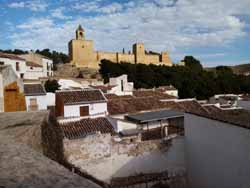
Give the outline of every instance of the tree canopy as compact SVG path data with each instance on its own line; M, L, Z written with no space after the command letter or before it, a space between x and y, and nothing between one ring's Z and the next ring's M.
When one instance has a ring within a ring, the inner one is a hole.
M103 78L106 83L110 77L114 77L119 76L122 74L127 74L129 81L134 82L136 88L150 88L162 86L167 85L172 85L178 89L180 98L188 98L207 99L215 94L229 93L233 93L237 94L242 93L250 93L250 77L241 75L235 75L229 67L220 66L216 68L215 72L203 70L202 65L201 66L200 61L191 56L184 57L184 60L187 66L176 66L170 67L162 65L157 66L152 64L148 65L142 64L133 64L124 62L118 63L114 63L108 60L102 60L100 65L100 69L99 71Z

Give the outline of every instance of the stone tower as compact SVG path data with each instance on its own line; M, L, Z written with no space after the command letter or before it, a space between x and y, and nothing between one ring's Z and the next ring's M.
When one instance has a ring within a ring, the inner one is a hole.
M137 43L133 45L133 53L135 56L135 63L144 63L145 59L145 51L144 44L142 43Z
M81 25L79 25L76 31L76 39L79 40L84 40L85 38L84 34L84 30Z
M69 53L70 63L77 66L78 67L96 68L98 67L98 63L96 63L96 57L93 46L93 41L91 40L86 40L84 30L80 24L79 26L76 30L76 39L72 39L69 43L68 45Z

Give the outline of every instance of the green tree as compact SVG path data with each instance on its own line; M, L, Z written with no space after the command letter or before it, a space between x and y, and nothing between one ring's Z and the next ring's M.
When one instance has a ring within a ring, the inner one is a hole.
M45 83L45 89L47 92L51 92L55 93L56 90L59 90L60 85L58 84L57 80L53 79L55 80L47 80Z

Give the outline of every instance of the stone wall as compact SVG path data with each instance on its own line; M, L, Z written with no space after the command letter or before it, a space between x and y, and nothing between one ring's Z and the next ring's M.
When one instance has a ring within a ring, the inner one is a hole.
M102 59L106 59L111 61L114 62L118 62L118 60L117 53L113 52L96 52L96 59L97 63L101 61Z
M42 146L44 155L48 157L53 160L57 161L62 164L63 162L64 164L63 149L63 145L62 141L63 137L62 133L58 126L57 122L55 118L54 113L52 110L49 115L46 119L47 120L43 122L41 132L42 142Z
M109 134L98 134L75 140L70 140L64 139L64 154L67 161L75 166L80 168L83 172L87 173L100 180L109 183L113 177L126 177L140 173L147 173L168 171L171 173L182 173L186 171L185 164L183 137L179 137L167 142L163 142L159 140L129 143L120 141L120 142L115 141Z

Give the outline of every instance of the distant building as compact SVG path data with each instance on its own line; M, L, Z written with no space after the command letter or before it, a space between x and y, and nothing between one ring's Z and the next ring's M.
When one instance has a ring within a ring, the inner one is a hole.
M134 85L134 83L132 82L128 82L127 75L120 75L122 76L110 78L108 83L104 85L92 86L93 88L100 89L105 93L110 94L114 94L119 96L126 95L133 95Z
M17 71L14 71L12 65L9 65L5 62L9 62L7 61L4 62L8 65L0 65L0 112L7 112L24 111L26 110L25 99L23 92L23 84L22 79L19 78L20 74L18 73L17 75Z
M111 61L115 63L122 62L149 64L172 66L172 63L169 56L169 52L161 52L161 54L155 53L146 53L145 48L143 43L137 43L133 45L133 53L113 52L106 52L94 51L94 44L92 40L85 40L85 32L83 28L79 25L78 29L76 31L76 39L71 40L68 45L69 51L70 63L78 67L85 67L89 68L98 69L99 67L99 63L102 59L106 59Z
M61 91L57 91L56 94L56 114L57 116L66 117L98 117L107 115L107 100L103 94L100 90L87 89L85 90L77 90Z
M47 103L46 92L42 85L41 84L33 83L35 84L30 83L32 84L24 84L24 91L26 103L26 107L27 111L31 111L46 110L47 108Z
M168 86L161 86L155 90L161 91L169 95L174 96L178 98L178 91L174 86L170 85Z
M184 113L173 110L168 110L170 109L166 110L163 110L144 112L133 114L126 115L124 119L120 119L116 118L111 119L117 132L121 133L124 136L131 136L131 134L135 134L136 135L141 134L142 140L146 140L159 139L166 138L172 135L175 135L180 134L184 132Z
M26 61L25 59L13 54L4 53L0 52L0 65L11 65L11 66L13 69L15 73L18 77L19 78L24 78L26 71Z
M25 79L37 79L40 77L49 77L53 76L53 61L47 57L44 56L36 53L30 52L31 53L27 54L20 55L20 57L26 60L28 68L27 71Z

